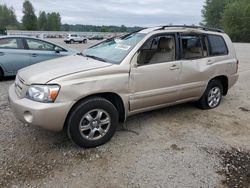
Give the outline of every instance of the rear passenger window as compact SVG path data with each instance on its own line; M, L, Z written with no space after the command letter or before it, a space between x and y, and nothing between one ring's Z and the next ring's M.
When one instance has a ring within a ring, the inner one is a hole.
M228 54L228 50L226 44L224 40L221 36L215 35L208 35L208 39L210 46L210 54L211 56L220 55L226 55Z
M182 49L182 58L184 59L188 59L199 58L203 57L203 51L202 44L200 36L189 35L185 35L181 37Z

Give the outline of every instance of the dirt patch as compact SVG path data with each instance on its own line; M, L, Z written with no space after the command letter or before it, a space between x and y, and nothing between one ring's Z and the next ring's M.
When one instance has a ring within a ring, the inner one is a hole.
M223 169L217 172L221 175L225 176L225 180L222 180L223 185L227 186L228 187L240 187L245 188L250 187L250 152L238 149L232 148L232 149L228 151L222 150L218 152L219 156L221 159L221 163L223 167Z
M183 147L179 147L175 144L173 144L170 146L172 150L179 151L183 151L185 149Z

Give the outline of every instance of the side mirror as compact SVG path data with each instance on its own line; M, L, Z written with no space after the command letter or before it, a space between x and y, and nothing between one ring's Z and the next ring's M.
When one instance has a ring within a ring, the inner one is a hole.
M143 57L143 53L140 51L138 51L137 62L137 66L139 66L144 64L143 59L144 61Z
M60 48L56 46L54 49L56 53L60 53L61 49Z
M138 59L140 52L136 52L132 58L131 61L131 66L134 68L138 66L139 66L138 61Z

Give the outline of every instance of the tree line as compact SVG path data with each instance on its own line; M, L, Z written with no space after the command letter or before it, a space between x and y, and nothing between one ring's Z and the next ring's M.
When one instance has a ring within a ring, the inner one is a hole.
M34 7L29 0L25 0L23 4L23 15L21 23L18 22L15 14L15 10L11 7L7 7L6 5L0 5L0 32L6 28L9 29L35 30L52 31L73 31L106 32L132 32L141 29L140 27L127 27L123 25L119 27L120 26L105 26L83 25L79 24L73 25L65 24L61 24L61 17L59 13L55 12L51 12L47 13L44 11L40 11L38 16L36 16ZM233 41L244 42L250 42L250 0L206 0L202 12L202 16L204 19L201 25L214 28L219 28L225 30L225 32L229 34Z
M61 24L61 18L60 14L55 12L47 13L43 11L40 12L38 17L36 16L34 7L33 6L30 2L31 1L26 0L23 4L23 15L21 22L22 21L20 24L17 20L14 9L12 7L8 7L5 5L0 5L0 30L9 29L33 30L48 30L53 31L60 30Z
M132 32L137 31L143 28L139 27L126 27L125 25L117 26L102 26L88 25L74 24L76 25L62 24L61 26L61 30L64 31L71 31L82 32L80 31L89 32Z
M24 30L55 31L75 31L98 32L132 32L141 29L140 27L127 27L123 25L119 26L104 26L86 25L82 25L78 24L74 25L66 24L61 24L61 17L59 13L55 12L46 13L45 11L40 11L38 16L36 16L34 7L29 0L25 0L23 4L23 16L20 24L18 21L15 14L15 10L11 7L7 7L6 5L0 5L0 32L6 29L19 29Z
M242 42L250 42L250 0L206 0L205 4L202 11L202 15L204 19L203 23L202 24L209 27L223 29L226 33L230 35L230 36L233 41Z

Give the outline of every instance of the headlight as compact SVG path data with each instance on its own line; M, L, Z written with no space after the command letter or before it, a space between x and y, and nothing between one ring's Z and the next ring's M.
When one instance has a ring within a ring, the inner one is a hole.
M28 90L26 94L26 97L30 99L38 102L42 102L47 103L54 102L59 92L60 88L60 86L58 85L31 85Z

